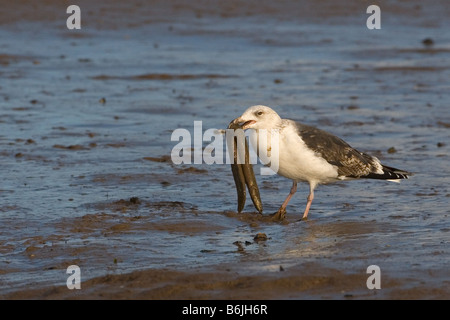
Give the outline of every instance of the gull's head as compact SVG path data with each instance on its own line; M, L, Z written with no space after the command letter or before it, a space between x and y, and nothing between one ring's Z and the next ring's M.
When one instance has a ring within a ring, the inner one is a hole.
M278 125L281 120L280 116L272 109L266 106L257 105L249 108L239 117L233 120L232 123L237 124L243 129L270 129L274 128Z

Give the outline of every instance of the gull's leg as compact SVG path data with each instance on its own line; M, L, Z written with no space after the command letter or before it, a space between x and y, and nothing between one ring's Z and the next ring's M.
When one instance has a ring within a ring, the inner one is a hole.
M289 194L283 203L280 208L281 210L281 208L285 210L286 207L288 203L294 194L296 193L297 189L297 182L295 181L293 181L293 186L292 186Z
M289 194L281 206L278 210L273 216L273 219L276 220L282 220L285 218L286 212L286 207L288 203L297 190L297 181L294 180Z
M301 220L307 220L308 213L311 206L312 202L314 198L314 190L316 185L314 184L310 184L310 193L307 198L307 203L303 216Z

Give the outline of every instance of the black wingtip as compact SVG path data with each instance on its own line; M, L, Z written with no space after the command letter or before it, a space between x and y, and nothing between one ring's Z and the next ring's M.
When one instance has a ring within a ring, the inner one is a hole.
M382 174L378 173L370 173L365 176L360 177L362 178L376 179L389 180L395 180L408 179L411 175L412 177L413 173L391 167L386 166L382 165L383 172Z

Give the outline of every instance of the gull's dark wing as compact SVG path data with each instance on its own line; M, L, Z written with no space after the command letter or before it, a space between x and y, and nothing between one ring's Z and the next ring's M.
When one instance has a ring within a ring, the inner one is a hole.
M317 155L323 158L329 163L337 167L339 178L358 178L389 179L394 180L408 178L409 173L405 171L382 165L377 158L356 150L343 140L336 136L323 130L310 126L299 123L296 123L297 132L308 148L312 149Z

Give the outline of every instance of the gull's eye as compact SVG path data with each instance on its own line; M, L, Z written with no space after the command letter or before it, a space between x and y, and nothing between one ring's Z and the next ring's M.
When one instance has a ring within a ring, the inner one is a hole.
M257 114L257 116L259 116L263 115L263 111L259 111L255 114Z

